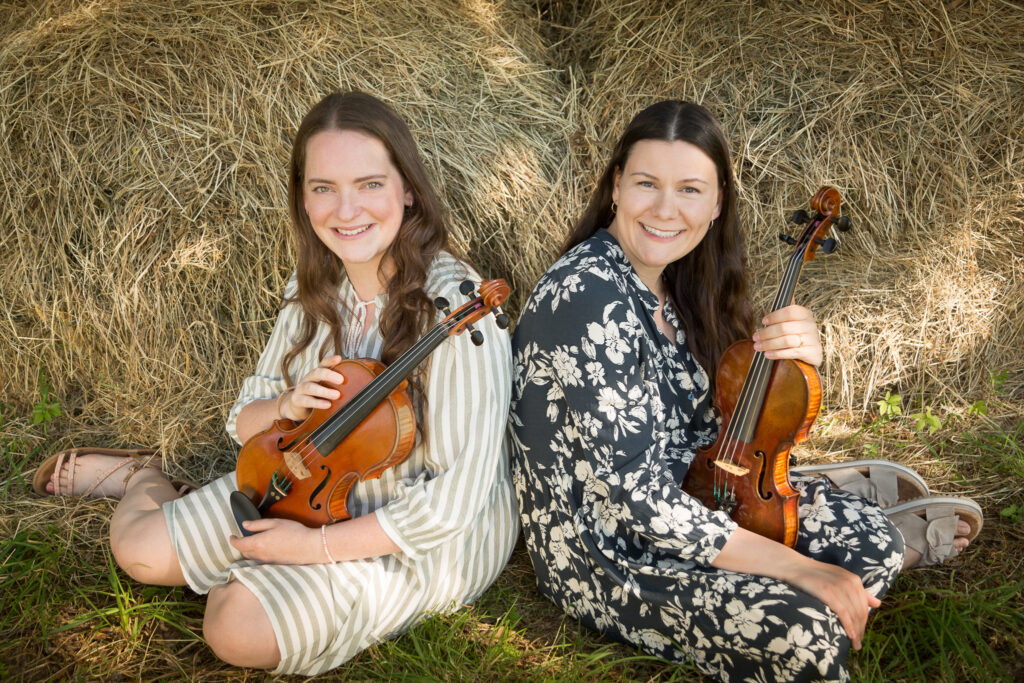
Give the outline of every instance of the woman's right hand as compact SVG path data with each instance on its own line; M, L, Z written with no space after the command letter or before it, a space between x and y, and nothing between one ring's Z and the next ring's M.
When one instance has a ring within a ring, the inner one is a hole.
M801 556L795 567L784 575L783 580L821 601L835 612L852 643L854 650L860 650L870 608L878 608L882 602L866 590L859 576L840 567Z
M791 548L738 526L732 533L729 539L711 564L717 568L771 577L787 583L819 600L835 612L854 648L860 650L870 608L877 608L882 603L865 589L859 576L840 567L812 559Z
M324 359L318 366L303 377L280 403L280 413L282 417L298 422L308 417L312 409L325 409L330 407L331 401L340 397L340 391L325 384L340 385L345 382L345 377L331 368L341 362L342 358L338 355L333 355Z

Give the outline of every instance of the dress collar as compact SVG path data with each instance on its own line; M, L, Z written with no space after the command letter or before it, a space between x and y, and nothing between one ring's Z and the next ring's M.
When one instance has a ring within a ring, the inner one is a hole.
M658 298L640 278L633 266L626 256L620 245L612 233L606 229L599 229L592 238L605 246L605 251L624 277L632 283L640 300L653 316L659 307Z

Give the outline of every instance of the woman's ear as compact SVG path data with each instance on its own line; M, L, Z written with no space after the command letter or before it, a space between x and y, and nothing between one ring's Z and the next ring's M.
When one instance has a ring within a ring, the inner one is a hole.
M620 168L617 166L614 168L613 175L612 202L617 204L619 196L619 186L621 177L621 173Z

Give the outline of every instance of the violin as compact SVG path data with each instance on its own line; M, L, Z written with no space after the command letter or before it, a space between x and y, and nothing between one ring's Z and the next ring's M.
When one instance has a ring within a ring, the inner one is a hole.
M326 384L342 394L328 408L314 409L301 423L284 418L275 420L271 426L247 440L240 451L236 466L237 490L229 497L233 513L244 536L253 533L244 529L242 521L268 516L294 520L309 526L319 526L351 518L347 505L348 493L357 481L379 478L384 471L402 462L412 450L416 434L415 412L408 388L408 378L444 339L468 330L475 346L483 344L483 336L472 324L494 311L496 324L504 330L510 321L500 308L511 290L504 280L483 281L476 296L472 281L463 282L459 290L472 300L452 312L443 296L433 300L436 307L445 313L445 317L387 368L376 359L345 359L331 368L345 377L343 385Z
M725 511L739 526L792 547L796 544L799 525L798 510L799 494L789 481L790 451L794 445L805 440L820 408L821 384L817 370L805 362L790 359L772 360L753 350L753 342L748 339L736 342L725 350L718 365L715 405L722 419L722 427L717 440L709 446L699 448L683 482L683 490L698 498L708 509ZM849 218L840 215L840 194L835 188L822 186L810 201L813 217L801 209L793 214L791 222L806 225L798 239L782 234L780 238L794 247L771 309L775 311L790 304L804 263L814 259L819 245L824 253L832 253L839 245L838 236L828 237L831 225L844 233L852 227Z

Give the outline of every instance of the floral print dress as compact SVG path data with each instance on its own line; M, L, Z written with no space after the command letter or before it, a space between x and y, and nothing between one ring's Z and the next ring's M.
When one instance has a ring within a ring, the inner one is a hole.
M689 353L680 322L667 304L663 315L679 331L672 342L654 324L658 299L641 281L611 233L601 229L554 264L537 285L519 321L513 341L515 369L511 415L513 477L525 538L541 593L592 629L671 661L693 660L703 672L727 681L848 680L845 662L850 643L835 613L813 597L776 579L716 569L711 564L737 525L723 512L711 511L680 488L697 447L714 441L721 422L712 406L707 374ZM894 581L902 562L903 539L875 503L831 488L824 480L792 478L801 493L799 552L857 573L870 593L880 597Z

